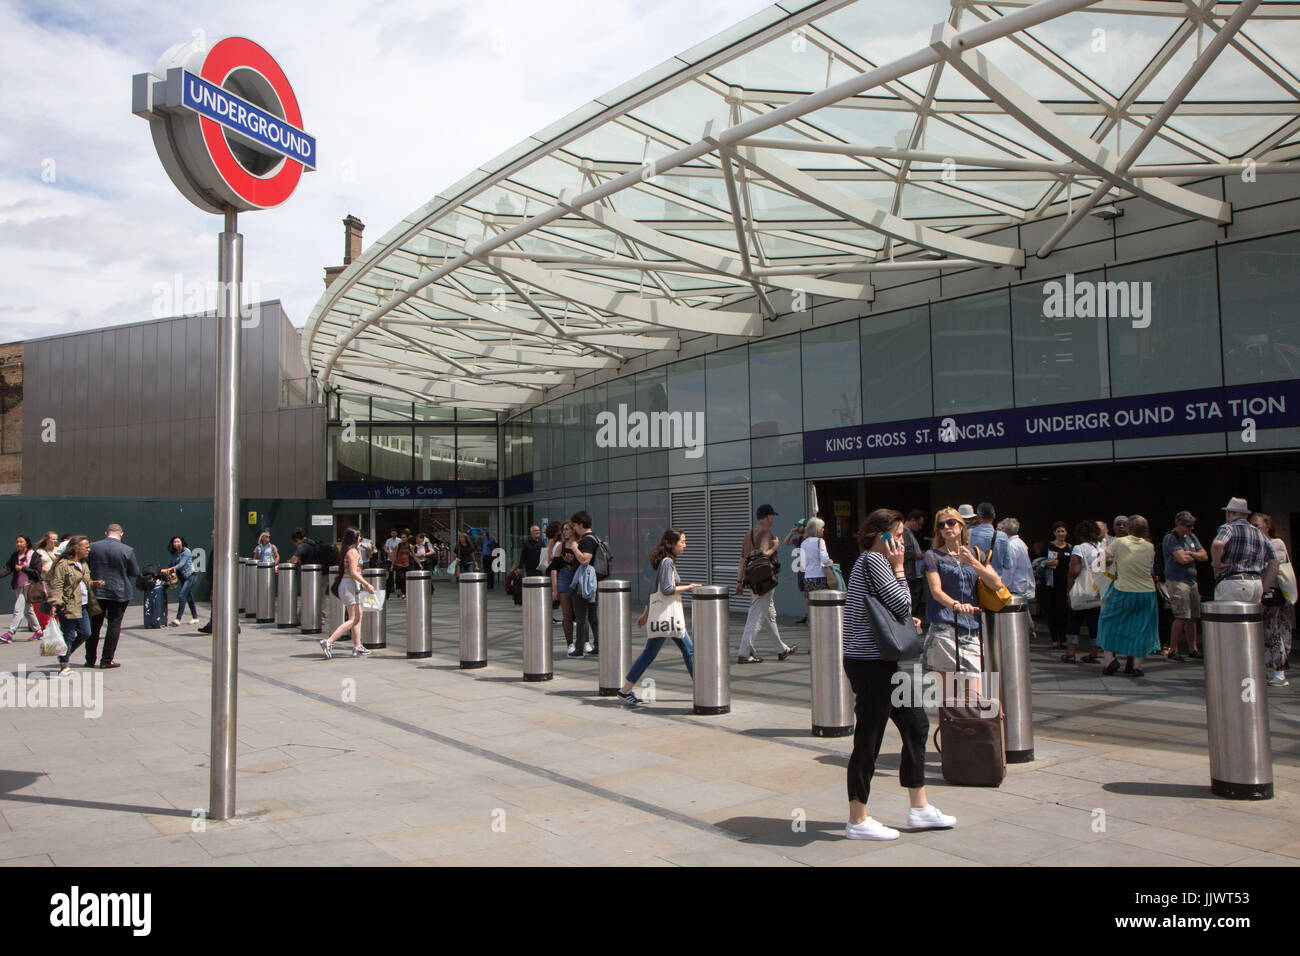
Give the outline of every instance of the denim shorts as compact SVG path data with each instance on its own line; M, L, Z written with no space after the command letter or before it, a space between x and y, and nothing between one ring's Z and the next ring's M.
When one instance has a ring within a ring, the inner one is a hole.
M574 571L567 569L561 569L557 571L557 594L561 595L570 593L570 587Z

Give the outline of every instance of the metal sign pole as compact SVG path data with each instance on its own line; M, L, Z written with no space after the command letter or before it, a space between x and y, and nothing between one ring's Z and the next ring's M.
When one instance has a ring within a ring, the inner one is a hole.
M238 587L237 573L239 500L238 489L239 453L236 430L239 417L241 284L242 280L242 237L237 230L237 212L231 207L225 211L225 227L219 238L219 290L217 314L219 341L216 430L215 529L214 553L213 630L209 817L221 821L235 816L236 790L236 739Z

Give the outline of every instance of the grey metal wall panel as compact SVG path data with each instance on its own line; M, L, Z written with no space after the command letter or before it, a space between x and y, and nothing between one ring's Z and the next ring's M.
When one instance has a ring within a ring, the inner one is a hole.
M127 488L131 489L127 493L133 495L142 493L132 490L142 488L143 471L141 458L143 442L142 437L143 424L136 422L129 422L126 426L125 469Z
M177 389L173 395L172 381L173 369L171 353L171 344L174 330L179 324L175 322L163 322L156 327L156 339L153 353L155 360L153 377L155 384L155 406L152 420L159 421L172 419L178 414L189 414L181 411L187 401L178 406L172 400L177 396L185 397L182 389Z
M198 354L203 357L199 367L200 377L198 388L208 404L208 415L215 415L215 404L217 364L217 327L215 321L196 319L192 328L199 338ZM193 352L193 342L191 342L191 352Z
M158 348L158 325L142 326L141 363L141 377L140 382L141 398L140 411L143 421L147 423L156 423L159 419L158 399L160 394L157 383L161 363Z

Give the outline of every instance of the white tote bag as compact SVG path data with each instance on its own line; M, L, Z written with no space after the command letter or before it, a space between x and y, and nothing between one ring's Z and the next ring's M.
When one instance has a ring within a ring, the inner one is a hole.
M1084 550L1083 545L1076 547L1075 553L1080 557L1081 571L1076 577L1068 595L1070 607L1075 610L1085 610L1100 607L1101 598L1097 583L1097 576L1092 565L1096 549Z
M657 591L651 595L646 627L649 638L672 638L679 639L685 636L687 632L682 597L679 593L668 597Z

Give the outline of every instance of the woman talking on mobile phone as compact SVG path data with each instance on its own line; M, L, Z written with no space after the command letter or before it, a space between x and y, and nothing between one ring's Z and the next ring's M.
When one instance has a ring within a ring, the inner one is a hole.
M964 520L956 509L946 506L936 514L932 549L921 560L928 586L926 598L926 618L930 625L926 637L924 656L930 668L940 674L945 701L957 699L955 672L974 675L969 681L966 692L979 696L981 689L980 673L982 667L980 638L981 618L977 592L979 580L995 591L1003 585L999 577L988 565L982 564L969 547L969 533Z

